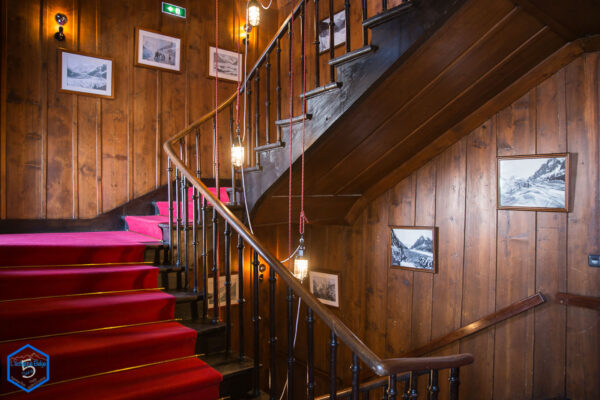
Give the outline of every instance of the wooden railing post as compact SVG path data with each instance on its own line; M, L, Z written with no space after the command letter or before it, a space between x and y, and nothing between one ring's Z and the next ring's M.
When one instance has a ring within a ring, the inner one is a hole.
M239 359L241 360L245 357L244 350L244 313L243 306L245 301L244 298L244 256L243 258L244 243L241 235L238 232L238 242L237 246L238 254L238 313L239 347Z

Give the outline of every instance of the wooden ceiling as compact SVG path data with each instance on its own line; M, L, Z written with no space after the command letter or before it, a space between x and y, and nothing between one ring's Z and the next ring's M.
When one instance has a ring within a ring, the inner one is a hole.
M449 19L414 50L408 58L399 60L306 152L305 190L307 215L316 223L351 223L371 201L475 128L492 115L508 105L538 83L586 50L580 39L600 33L600 0L493 0L468 0ZM288 220L288 180L285 173L257 204L254 213L256 224L280 223ZM294 176L299 177L300 165L296 161L293 171ZM294 179L295 193L299 193L299 179ZM297 197L293 203L297 210L299 205Z

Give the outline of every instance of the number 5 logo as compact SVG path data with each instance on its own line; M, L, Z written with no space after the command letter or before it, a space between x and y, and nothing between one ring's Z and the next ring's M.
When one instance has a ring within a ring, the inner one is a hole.
M49 380L49 355L30 345L26 345L7 356L7 380L21 389L29 393Z
M22 377L26 379L32 378L35 375L36 371L31 358L26 358L28 359L22 360ZM25 371L27 370L31 370L31 373L27 374Z

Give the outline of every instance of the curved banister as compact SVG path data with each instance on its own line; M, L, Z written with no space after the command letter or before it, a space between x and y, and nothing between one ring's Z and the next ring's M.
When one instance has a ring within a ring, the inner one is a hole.
M177 154L175 144L205 122L218 117L218 113L231 105L236 98L236 92L214 110L208 113L169 139L163 144L163 148L172 162L189 183L197 190L247 243L265 260L293 291L329 328L362 362L380 376L393 375L413 370L424 369L441 369L469 364L473 361L472 355L467 354L439 357L399 358L382 359L376 354L364 343L330 310L326 307L295 278L293 274L272 254L260 240L253 235L250 231L215 194L211 192ZM302 9L304 2L300 1L283 23L274 38L258 60L240 89L242 93L247 82L261 65L272 50L280 36L284 34L286 27Z

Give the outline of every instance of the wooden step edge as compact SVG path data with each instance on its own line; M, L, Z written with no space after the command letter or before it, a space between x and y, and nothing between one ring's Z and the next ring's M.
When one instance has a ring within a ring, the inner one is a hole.
M254 360L248 357L245 357L240 360L235 352L231 352L228 354L223 351L217 353L205 355L201 359L224 376L231 376L253 370L254 364Z
M275 125L280 127L287 126L290 124L290 119L288 118L284 119L275 121ZM298 115L300 116L293 117L291 121L292 124L295 124L303 121L303 115ZM312 114L308 113L304 115L304 119L308 120L312 119Z
M255 152L262 152L276 149L285 147L285 143L281 141L277 141L275 142L256 147L254 149Z
M184 320L180 321L181 324L189 328L194 330L200 334L209 333L216 331L224 330L226 328L226 324L224 322L212 323L212 319L198 319L196 320Z
M372 45L368 45L347 53L343 55L336 58L332 59L328 62L330 66L338 67L341 65L357 59L373 52L377 50L377 47Z
M254 166L245 168L243 169L244 173L249 173L262 171L262 167L259 165Z
M409 1L401 4L393 8L386 10L386 11L367 19L362 22L363 27L371 29L403 14L409 10L413 7L413 1Z
M199 291L199 292L188 291L184 290L165 290L164 292L174 297L175 297L177 305L178 304L195 302L203 299L203 293Z
M327 84L319 87L307 92L304 94L300 94L299 97L301 98L306 97L306 99L308 99L327 92L338 89L342 87L342 82L331 82Z
M160 272L180 272L184 270L183 267L178 266L174 265L155 265L153 266L158 268Z

